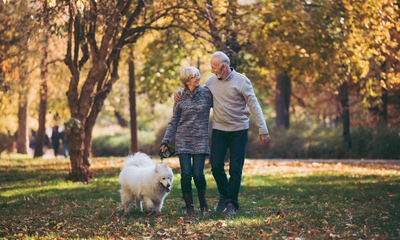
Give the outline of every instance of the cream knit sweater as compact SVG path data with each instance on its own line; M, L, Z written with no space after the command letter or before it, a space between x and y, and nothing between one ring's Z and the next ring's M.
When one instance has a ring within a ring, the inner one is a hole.
M260 135L269 133L261 108L256 97L250 80L245 76L237 72L232 68L232 73L224 80L218 80L215 75L211 76L206 82L205 85L211 92L213 96L213 117L212 128L223 131L235 131L244 130L249 128L249 118L244 113L247 105L251 112L254 116L258 127Z

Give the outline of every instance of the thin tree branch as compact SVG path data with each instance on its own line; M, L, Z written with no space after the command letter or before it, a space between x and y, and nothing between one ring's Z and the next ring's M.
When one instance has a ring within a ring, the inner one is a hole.
M46 67L57 62L63 62L66 60L64 59L57 59L50 61L46 63Z
M90 3L90 8L87 14L88 14L88 16L90 24L89 31L87 35L87 39L92 53L92 57L96 56L97 55L99 50L98 51L97 43L95 39L97 27L97 15L98 11L97 8L97 4L95 0L91 0Z
M91 98L92 96L93 98L102 93L105 91L109 90L109 88L110 87L106 86L104 87L98 91L94 93L91 94Z

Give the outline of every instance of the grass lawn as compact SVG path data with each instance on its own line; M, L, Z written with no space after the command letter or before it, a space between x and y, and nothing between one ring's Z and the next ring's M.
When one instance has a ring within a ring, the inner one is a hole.
M209 166L205 170L208 187L207 196L211 209L209 216L203 216L197 211L195 217L189 219L185 217L183 208L184 204L181 197L179 167L177 159L167 161L174 170L175 179L171 193L167 196L161 215L143 213L134 209L133 204L128 217L122 217L123 211L120 201L118 177L124 160L120 158L93 158L94 179L88 184L63 181L69 169L69 159L39 159L23 158L17 155L4 156L0 161L0 238L11 239L28 239L51 238L66 239L70 238L93 239L184 239L192 238L203 239L394 239L400 239L400 167L395 165L356 165L286 162L270 162L259 160L246 160L239 199L242 207L236 216L229 216L217 213L213 210L217 202L218 193ZM194 191L195 207L199 205Z

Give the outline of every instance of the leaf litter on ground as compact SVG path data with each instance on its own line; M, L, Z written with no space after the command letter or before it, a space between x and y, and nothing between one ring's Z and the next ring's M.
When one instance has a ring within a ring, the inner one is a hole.
M105 239L130 239L145 238L152 239L213 239L217 238L240 239L248 238L265 239L391 239L400 237L400 195L400 167L395 164L329 163L289 161L246 160L243 171L242 187L239 198L241 207L237 215L233 216L217 213L213 209L218 200L218 193L208 163L205 170L208 187L207 195L211 209L209 216L202 216L198 210L195 216L189 219L184 214L184 205L180 192L179 180L175 181L171 194L167 197L161 215L153 213L142 213L132 209L127 217L124 217L120 201L118 176L124 162L124 158L94 158L92 167L96 175L89 184L67 182L63 180L70 169L68 160L52 159L19 160L15 159L0 160L1 199L0 218L0 238L15 239L23 238L34 239L66 239L70 238ZM175 158L164 160L174 169L177 179L179 179L179 161ZM194 190L195 205L198 204Z

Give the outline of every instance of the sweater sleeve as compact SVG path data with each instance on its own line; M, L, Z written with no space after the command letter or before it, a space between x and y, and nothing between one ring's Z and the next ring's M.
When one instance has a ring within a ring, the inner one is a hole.
M209 99L210 97L211 108L213 108L213 96L210 89L206 86L204 86L208 91L207 90L208 94Z
M242 87L242 93L245 99L246 103L250 109L254 116L258 127L259 127L259 135L268 134L270 134L269 133L260 105L255 95L251 82L250 82L247 78Z
M174 105L173 110L173 114L169 123L168 123L166 131L163 139L161 144L166 144L168 145L172 140L177 130L177 126L180 120L181 113L179 105L180 105L179 102L175 102Z

